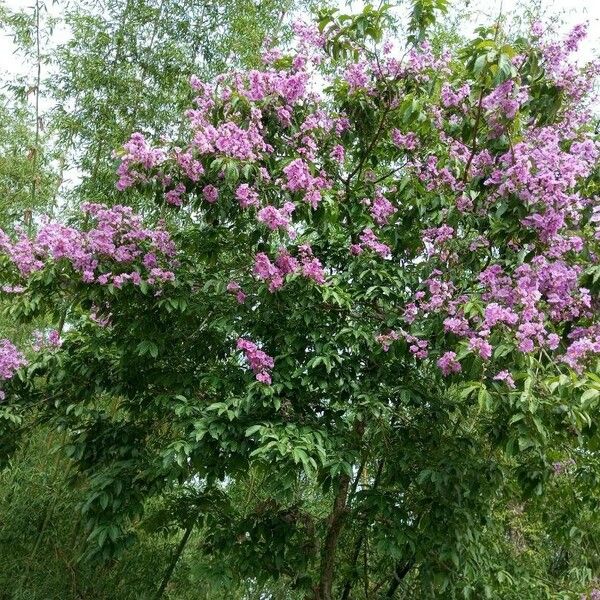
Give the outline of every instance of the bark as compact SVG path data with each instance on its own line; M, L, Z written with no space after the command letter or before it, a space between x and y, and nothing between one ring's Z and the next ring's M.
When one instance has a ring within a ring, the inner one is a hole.
M394 571L386 596L386 598L393 598L401 582L411 569L414 565L414 561L409 561L405 563L398 563Z
M329 525L323 546L321 562L321 577L316 592L316 598L319 600L332 600L332 591L335 566L335 556L338 542L343 526L347 510L346 504L347 500L350 481L349 475L342 475L340 478L338 491L335 498L332 512L329 521Z

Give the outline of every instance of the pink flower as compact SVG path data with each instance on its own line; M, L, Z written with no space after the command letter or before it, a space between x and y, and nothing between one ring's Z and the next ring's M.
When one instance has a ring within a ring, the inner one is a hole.
M176 151L176 160L189 179L194 182L197 182L204 173L204 169L201 163L192 156L191 152L186 152Z
M330 157L334 160L340 163L344 163L345 152L344 147L338 144L334 146L330 154Z
M89 222L89 229L82 230L52 222L45 222L39 229L35 238L31 239L23 235L14 243L0 230L0 251L5 253L24 277L42 269L50 262L68 265L78 274L84 283L106 285L111 282L119 286L128 281L138 285L142 282L140 272L151 268L147 262L151 257L154 262L153 267L175 267L175 246L169 235L160 225L153 230L144 227L140 216L135 214L130 207L115 205L109 208L100 204L85 203L80 207Z
M464 84L460 89L455 92L453 91L448 82L444 82L442 86L441 93L442 106L447 107L458 106L470 93L470 87L468 84Z
M370 208L370 212L374 220L378 225L382 226L388 223L389 217L397 211L396 207L388 200L384 197L382 193L378 191L375 196L375 198Z
M469 348L477 353L482 359L487 360L491 359L492 353L492 348L491 344L484 339L477 337L472 337L469 341Z
M255 343L240 337L237 341L237 349L242 351L250 367L255 374L257 380L266 384L271 384L271 377L270 372L274 366L274 359L263 351L258 348Z
M466 318L462 317L449 317L444 320L444 331L449 332L461 337L465 337L471 333L471 330L468 322Z
M180 182L176 187L165 194L165 198L168 203L174 206L181 206L182 203L181 198L182 195L186 190L185 186Z
M302 270L302 274L306 277L316 282L317 284L322 285L325 283L325 273L320 261L313 256L312 250L309 245L304 245L299 247L301 258Z
M247 296L243 291L238 283L234 281L230 281L227 286L227 292L231 294L235 295L236 299L239 304L243 304Z
M325 177L321 175L314 177L311 173L308 164L302 159L296 159L286 166L283 170L287 180L285 188L293 192L301 191L305 191L304 201L308 203L315 209L321 200L321 190L330 187L330 184Z
M449 351L445 353L438 359L437 364L445 377L453 373L459 373L462 369L461 365L456 359L456 353L452 351Z
M287 178L287 188L291 191L308 190L313 184L314 179L311 174L307 163L300 159L296 159L284 168L283 171Z
M289 252L284 248L280 248L278 252L275 264L281 275L284 276L288 274L295 273L299 268L299 263L297 259L291 256Z
M284 282L283 276L277 266L273 264L265 253L259 253L255 256L254 271L255 276L267 282L269 291L273 292L282 287Z
M361 244L352 244L351 249L352 254L360 254L364 248L368 248L383 257L386 258L391 255L391 249L385 244L379 241L377 237L370 228L368 228L363 230L360 236Z
M506 369L497 373L492 379L499 381L503 381L510 389L515 389L515 384L513 379L511 375Z
M237 187L235 195L239 203L242 208L247 208L251 206L259 206L259 200L257 192L251 188L248 184L242 184Z
M394 128L391 135L393 143L397 146L402 149L411 150L415 150L418 144L418 140L416 134L411 132L407 134L402 134L400 130Z
M370 82L366 70L366 64L363 62L351 63L346 69L345 78L349 85L351 91L363 89L367 90L370 86Z
M499 323L504 323L508 325L513 325L517 323L518 317L516 313L511 309L502 307L496 303L490 303L485 309L485 323L486 327L492 327Z
M141 133L137 132L132 134L131 138L123 147L123 154L117 172L119 179L116 185L118 190L123 190L131 186L140 181L144 181L146 178L137 168L142 167L147 170L155 168L165 160L166 156L165 150L152 148Z
M258 213L258 220L266 225L271 230L283 229L289 232L290 230L290 215L295 209L295 205L290 202L286 202L281 210L271 206L267 206L261 209Z
M0 340L0 379L8 380L13 377L14 374L18 369L27 364L24 356L9 340L5 339Z
M205 200L211 204L216 202L218 198L219 193L216 187L210 184L204 186L202 192Z
M560 338L557 334L553 333L549 334L546 341L549 349L553 350L557 349L560 343Z

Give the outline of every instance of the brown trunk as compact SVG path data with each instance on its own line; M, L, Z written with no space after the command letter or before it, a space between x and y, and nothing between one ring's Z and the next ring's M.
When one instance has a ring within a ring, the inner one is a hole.
M316 596L317 600L332 600L332 592L335 562L335 555L339 537L342 530L347 510L346 505L350 480L349 475L342 475L340 478L338 491L335 497L332 512L329 521L329 525L323 546L321 561L321 577L316 592Z

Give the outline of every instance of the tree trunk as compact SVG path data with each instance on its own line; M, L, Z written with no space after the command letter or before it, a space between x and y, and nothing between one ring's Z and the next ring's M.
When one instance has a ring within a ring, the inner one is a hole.
M329 525L323 546L321 561L321 577L316 592L316 598L319 600L332 600L332 592L335 562L335 556L338 540L343 527L345 517L347 512L346 505L350 480L349 475L342 475L340 478L338 491L335 498L332 512L329 521Z

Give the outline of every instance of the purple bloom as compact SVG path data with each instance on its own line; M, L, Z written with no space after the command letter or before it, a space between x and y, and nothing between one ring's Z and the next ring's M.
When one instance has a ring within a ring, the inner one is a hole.
M370 212L374 220L378 225L382 226L388 223L389 217L397 211L396 207L379 192L378 191L370 208Z
M258 213L258 220L266 225L271 230L283 229L290 232L290 215L295 209L295 205L290 202L286 202L281 210L271 206L267 206L261 209Z
M218 198L219 193L216 187L210 184L203 187L202 192L204 199L211 204L216 202Z
M445 377L453 373L459 373L462 369L461 365L456 359L456 353L452 351L449 351L445 353L438 359L437 364Z
M513 389L515 388L515 384L511 374L506 370L502 370L495 375L492 379L499 381L503 381L509 388Z
M247 361L250 367L255 374L257 380L266 384L271 384L271 377L270 373L274 366L274 362L273 358L260 349L252 341L240 338L237 341L237 349L242 350Z
M7 339L0 340L0 379L8 380L13 377L14 373L21 367L26 365L27 363L22 353Z

